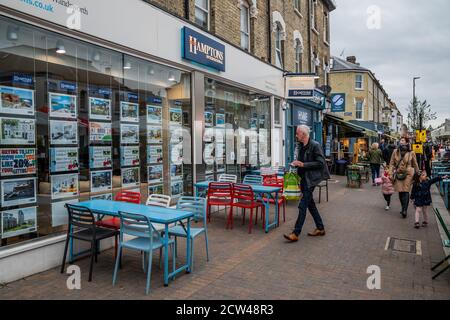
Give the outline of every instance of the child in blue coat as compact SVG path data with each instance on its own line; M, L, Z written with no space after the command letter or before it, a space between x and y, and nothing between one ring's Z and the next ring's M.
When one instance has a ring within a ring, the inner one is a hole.
M430 179L427 176L426 172L422 170L422 172L414 176L414 182L411 194L411 198L414 202L414 206L416 207L415 216L415 224L414 226L417 230L420 226L420 216L422 213L423 217L422 227L426 227L428 224L428 218L427 214L428 208L432 202L430 189L433 184L438 182L443 179L447 179L447 176L443 177L437 177Z

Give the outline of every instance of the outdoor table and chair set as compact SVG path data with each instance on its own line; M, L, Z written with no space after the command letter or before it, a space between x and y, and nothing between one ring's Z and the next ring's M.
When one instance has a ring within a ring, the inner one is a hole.
M245 211L250 210L248 233L252 232L253 223L257 224L259 212L266 234L270 229L279 225L279 208L283 206L283 217L285 222L285 209L286 201L283 193L283 179L273 175L246 175L242 183L237 183L237 176L222 174L217 181L208 181L195 183L195 197L185 196L179 197L176 206L170 208L171 196L151 194L145 204L141 204L141 196L139 192L129 191L120 191L113 200L92 200L66 205L68 216L68 227L61 269L63 274L68 254L70 264L77 257L90 254L89 281L92 281L93 267L99 253L100 240L115 238L114 254L115 262L113 273L113 286L117 281L122 265L122 257L125 249L141 252L143 271L147 274L146 295L150 290L152 259L154 250L159 250L160 255L159 262L163 262L164 286L168 286L169 280L173 280L177 274L184 272L189 273L193 270L194 254L194 239L203 234L205 238L207 262L209 259L207 223L211 220L212 208L224 207L229 209L227 216L227 228L233 229L233 208L242 208L244 225L245 221ZM177 238L186 238L186 261L177 267ZM82 252L74 253L74 239L90 243L90 248ZM270 222L270 204L275 204L275 220ZM191 227L191 221L202 222L201 227ZM169 250L171 254L172 263L169 267Z

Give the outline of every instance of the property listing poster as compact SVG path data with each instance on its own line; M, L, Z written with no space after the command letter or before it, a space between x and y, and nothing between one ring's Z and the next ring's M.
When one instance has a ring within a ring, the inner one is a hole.
M71 121L49 120L50 130L50 144L55 145L68 145L73 144L78 145L78 123L75 121Z
M140 164L139 146L122 146L121 149L121 165L122 167L131 166L135 166Z
M77 119L77 96L73 95L61 94L59 93L49 92L49 113L50 117L60 117L64 118Z
M130 168L123 168L121 169L122 173L122 187L127 188L125 187L139 186L140 184L140 167L134 167Z
M173 181L178 180L182 180L183 178L183 166L181 165L176 165L172 164L171 167L171 180Z
M147 125L147 143L150 144L162 144L162 126L160 125Z
M157 184L159 185L150 185L148 188L148 195L150 196L152 194L163 194L163 185L161 184Z
M162 163L163 161L163 146L161 145L147 145L147 163L149 164L153 164Z
M104 99L100 98L90 97L89 100L89 117L90 119L99 120L111 120L111 100L109 99Z
M26 174L36 174L36 150L33 148L13 148L11 149L0 149L0 164L1 176L23 175Z
M58 172L71 171L75 171L79 169L78 148L76 147L71 147L69 148L50 148L50 172Z
M67 225L68 223L68 216L67 209L64 205L69 204L76 205L79 201L78 199L74 199L72 200L55 202L51 204L52 222L52 227L62 226L63 225Z
M18 115L35 115L35 109L34 90L33 90L3 86L0 86L0 113L6 113Z
M53 175L51 177L51 199L57 199L66 198L78 196L79 188L78 173L73 173L75 174Z
M0 118L0 145L34 145L36 140L35 131L35 119L5 118Z
M90 148L89 146L90 164L90 169L93 169L108 168L112 166L112 148L110 147L103 147L91 146Z
M112 124L110 123L98 122L90 122L89 124L90 142L95 143L112 142Z
M171 192L172 196L179 196L183 194L183 182L181 181L174 181L176 182L171 182Z
M101 171L91 171L90 174L90 178L91 192L99 192L108 191L112 190L112 170L103 170Z
M170 125L182 125L182 109L180 108L170 108L170 116L169 114L170 121Z
M137 103L133 103L122 101L120 103L120 121L123 122L132 122L136 123L139 122L139 106Z
M225 114L216 114L216 127L220 128L224 128L225 126Z
M129 124L122 124L120 125L121 131L121 144L138 144L139 142L139 125Z
M1 180L1 207L7 207L26 204L35 203L36 201L36 178L20 178L22 179Z
M148 183L161 183L163 180L163 165L155 165L153 166L149 166L148 169Z
M31 233L37 231L37 207L28 207L19 209L7 210L0 212L1 224L2 228L1 231L1 235L2 239L21 235Z
M147 105L147 124L162 124L162 107L158 106L151 105Z
M107 194L94 195L90 197L90 200L113 200L113 196L112 193L105 193Z

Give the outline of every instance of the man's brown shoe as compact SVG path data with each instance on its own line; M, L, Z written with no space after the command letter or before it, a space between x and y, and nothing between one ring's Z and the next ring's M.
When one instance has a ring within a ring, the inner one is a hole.
M308 233L308 236L316 237L317 236L324 236L325 234L325 230L322 230L316 229L312 232Z
M294 242L298 241L298 236L294 233L292 233L288 235L284 235L284 238L290 241L290 242Z

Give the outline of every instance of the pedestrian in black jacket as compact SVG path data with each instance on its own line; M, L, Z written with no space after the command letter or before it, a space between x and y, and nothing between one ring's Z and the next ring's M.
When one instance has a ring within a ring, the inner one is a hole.
M420 216L422 213L423 217L422 227L426 227L428 224L428 218L427 214L428 208L432 202L430 189L433 184L438 182L443 179L447 179L447 176L441 177L436 177L432 179L429 179L426 172L422 171L421 173L414 176L414 181L410 199L413 200L416 209L415 214L415 224L414 226L417 230L420 226Z
M298 241L298 237L302 230L303 225L305 221L307 209L309 210L316 224L316 229L312 232L308 233L309 236L325 236L325 230L323 222L313 198L314 189L322 181L330 178L324 155L320 144L310 138L310 130L308 126L302 125L297 127L296 137L300 144L298 150L297 159L291 163L291 166L297 167L298 174L301 179L301 188L303 195L298 207L299 213L293 232L288 235L283 236L291 242Z

